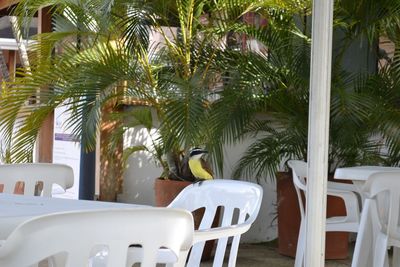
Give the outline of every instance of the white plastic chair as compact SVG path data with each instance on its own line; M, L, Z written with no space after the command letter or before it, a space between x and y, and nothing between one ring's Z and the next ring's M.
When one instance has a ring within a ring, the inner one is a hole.
M73 171L71 167L63 164L45 163L29 163L25 164L8 164L0 165L0 185L4 184L3 193L13 193L18 182L24 182L24 195L35 195L36 186L39 182L43 182L43 189L38 194L47 197L52 197L52 188L54 184L61 186L64 190L73 186L74 178Z
M201 208L205 208L204 215L198 230L195 231L194 240L194 244L191 250L187 264L190 267L200 266L201 258L206 240L218 240L213 263L213 267L222 266L226 249L228 242L228 238L232 237L228 266L235 266L240 238L241 234L247 232L256 218L260 208L263 191L259 185L252 183L242 181L226 180L212 180L193 184L185 188L174 200L168 207L173 208L181 208L192 212ZM159 251L159 262L169 263L171 253L164 249ZM220 214L221 223L218 227L212 228L212 224L218 207L222 207ZM129 257L133 259L139 257L140 249L132 248L129 252Z
M352 266L369 266L378 267L389 266L388 248L393 247L393 266L400 266L400 230L399 226L400 198L400 172L379 172L371 175L365 185L363 189L367 196L363 210L362 215L359 234L357 238L356 244L354 252Z
M56 267L81 267L89 265L91 253L100 246L106 246L108 251L107 262L104 266L111 267L126 267L127 252L130 245L141 245L143 253L141 267L156 267L156 255L161 246L167 248L174 254L179 266L183 266L185 258L178 257L187 255L193 240L193 216L188 212L183 210L160 208L136 208L134 209L115 209L61 213L47 215L31 219L22 224L14 230L0 248L0 267L20 267L31 266L44 259L56 254L64 257L64 263Z
M328 187L327 194L341 198L344 202L346 210L346 216L339 216L331 217L326 219L326 232L333 232L337 231L342 232L357 232L359 227L360 217L359 205L357 195L352 191L353 187L351 185L348 187L344 184L329 182ZM295 263L295 267L300 267L304 265L305 243L305 215L306 217L305 204L303 202L302 191L306 196L307 185L306 187L307 167L307 162L296 160L289 160L287 165L292 169L293 177L293 181L297 194L301 217L301 222L297 246Z

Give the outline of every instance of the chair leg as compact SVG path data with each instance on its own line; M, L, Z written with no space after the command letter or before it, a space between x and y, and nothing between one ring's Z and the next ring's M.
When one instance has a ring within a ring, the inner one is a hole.
M389 267L389 257L387 252L385 255L385 258L384 267Z
M400 248L398 247L393 247L393 266L400 266Z
M184 267L186 263L187 258L189 251L181 251L179 257L178 262L174 263L168 263L167 262L166 267Z
M189 258L187 265L188 266L200 266L201 259L202 253L204 249L205 242L198 242L192 246L192 249L190 253Z
M379 226L371 219L375 215L372 211L376 208L375 204L370 199L366 199L364 203L363 210L361 214L360 224L355 245L354 251L352 259L352 267L360 267L371 266L375 243L374 236L375 231L379 231Z
M305 223L303 219L302 218L300 226L298 239L296 253L295 263L294 267L302 267L304 263L305 242Z
M64 253L60 253L58 254L53 256L49 258L48 259L48 266L51 267L56 267L65 266L66 262L66 256L68 256Z
M223 265L224 257L226 250L228 239L229 238L221 238L218 240L216 240L217 244L217 246L214 257L213 266L214 267L222 267Z
M388 266L388 262L387 257L388 259L387 246L387 236L379 231L379 234L377 234L375 246L374 250L373 265L375 267L381 267Z
M230 252L229 254L229 258L228 267L234 267L236 266L236 262L238 251L239 244L240 238L240 236L235 236L233 239L231 246Z

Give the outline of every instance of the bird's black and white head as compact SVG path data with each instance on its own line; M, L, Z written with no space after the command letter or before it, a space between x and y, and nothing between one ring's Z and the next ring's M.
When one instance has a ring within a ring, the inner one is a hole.
M208 153L208 151L197 147L190 150L189 158L192 159L200 159L203 155Z

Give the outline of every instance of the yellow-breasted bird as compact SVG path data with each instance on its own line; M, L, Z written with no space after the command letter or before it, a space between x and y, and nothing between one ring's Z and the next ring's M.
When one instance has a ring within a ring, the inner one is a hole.
M190 170L195 177L200 180L208 180L213 179L213 174L212 172L205 161L202 157L204 154L208 153L207 151L200 148L195 148L190 151L189 158L189 166Z

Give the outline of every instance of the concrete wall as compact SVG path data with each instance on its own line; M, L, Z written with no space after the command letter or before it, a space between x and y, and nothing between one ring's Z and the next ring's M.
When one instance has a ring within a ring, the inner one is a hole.
M259 214L257 219L250 230L241 239L242 242L265 242L277 238L276 199L276 184L274 179L268 179L261 181L260 185L263 187L263 199ZM251 140L247 140L238 145L225 147L224 157L225 155L224 170L224 179L230 179L231 175L236 163L241 157L246 148L251 144ZM257 183L255 179L250 180L251 182Z
M154 204L154 192L153 187L154 181L161 173L161 168L156 165L148 152L137 152L128 159L124 180L124 190L123 194L119 195L119 201L123 202L152 205ZM268 180L261 183L264 190L264 196L262 205L257 220L249 231L242 238L242 242L264 242L277 238L276 213L276 184ZM247 140L241 144L233 147L225 147L225 156L224 177L217 178L229 179L235 164L251 141ZM125 137L125 145L129 146L141 144L149 142L148 138L149 134L145 128L136 128L130 130Z

